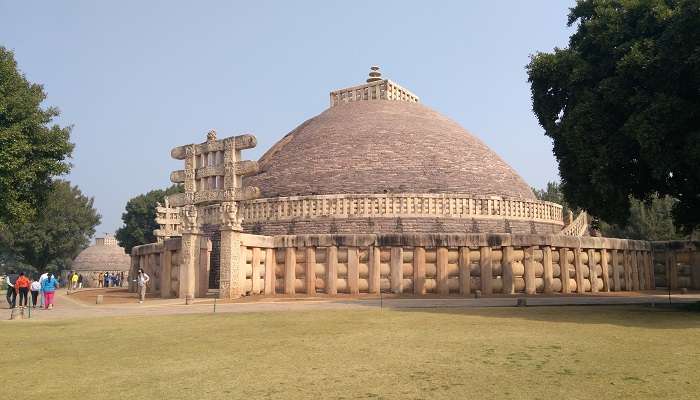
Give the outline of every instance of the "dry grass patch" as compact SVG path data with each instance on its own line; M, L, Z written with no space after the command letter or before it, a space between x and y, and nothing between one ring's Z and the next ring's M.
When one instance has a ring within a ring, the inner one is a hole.
M539 308L496 308L465 310L271 312L267 313L104 318L72 321L1 323L0 340L5 348L3 381L31 385L32 393L43 398L140 399L169 398L231 399L372 398L441 399L486 398L512 399L697 398L700 388L696 373L700 368L700 313L637 307L543 307Z

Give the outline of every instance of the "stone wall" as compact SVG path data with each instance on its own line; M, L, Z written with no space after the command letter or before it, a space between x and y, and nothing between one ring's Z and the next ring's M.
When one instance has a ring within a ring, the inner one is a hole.
M656 242L588 237L570 237L559 235L496 234L387 234L347 235L292 235L268 236L240 234L240 275L231 277L238 280L243 295L344 294L350 295L388 293L416 295L434 294L445 295L468 295L479 289L484 294L591 293L613 291L649 290L664 285L670 275L672 288L700 288L700 260L697 243L683 242ZM182 284L178 263L179 239L169 239L162 243L136 247L132 252L133 269L141 265L155 280L150 290L160 292L162 297L179 297ZM208 279L207 270L201 267L196 268L199 280ZM200 249L207 248L206 238L201 240ZM659 269L660 260L664 260L666 269ZM197 296L206 294L200 291Z

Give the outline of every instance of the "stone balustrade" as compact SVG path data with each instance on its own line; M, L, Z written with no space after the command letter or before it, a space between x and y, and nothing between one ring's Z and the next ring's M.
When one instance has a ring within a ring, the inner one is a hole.
M588 231L589 225L589 216L586 211L581 211L574 221L562 229L561 234L568 236L585 236Z
M484 294L520 294L534 295L542 293L580 294L601 292L651 290L664 283L670 275L671 287L700 289L700 258L697 244L683 246L632 240L554 235L496 234L427 234L295 235L267 236L240 234L241 253L238 278L244 295L344 294L353 295L386 293L420 295L469 295L478 289ZM178 270L179 239L169 239L162 243L136 247L132 252L132 268L141 267L163 282L152 288L165 297L178 296L181 279L191 279ZM198 246L197 296L206 295L211 247L204 238ZM664 261L665 271L659 269L660 260Z
M374 194L306 196L267 198L248 201L241 204L241 215L246 223L293 219L298 218L330 217L337 218L364 217L421 217L488 218L532 220L562 225L562 206L549 202L500 198L496 197L478 197L466 195L444 194L410 194Z

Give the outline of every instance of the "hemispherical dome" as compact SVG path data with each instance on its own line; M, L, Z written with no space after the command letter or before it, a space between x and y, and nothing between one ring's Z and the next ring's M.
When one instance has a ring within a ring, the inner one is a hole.
M301 124L271 148L259 161L260 173L245 179L244 184L259 187L263 197L357 193L458 193L481 196L494 196L532 200L536 199L530 188L516 172L480 140L469 133L455 122L433 110L418 103L400 101L377 100L352 102L335 106Z
M98 238L96 243L82 251L75 259L72 265L72 269L78 271L128 271L130 268L130 257L125 252L123 248L118 246L112 237L112 240Z

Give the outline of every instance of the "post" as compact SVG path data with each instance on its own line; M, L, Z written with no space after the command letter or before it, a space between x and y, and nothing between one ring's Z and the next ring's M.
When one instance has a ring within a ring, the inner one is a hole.
M257 247L253 247L251 250L251 294L255 295L261 293L260 272L261 249Z
M469 247L459 247L459 259L460 285L460 295L469 295L470 293L471 287L469 251Z
M670 249L667 249L667 259L668 265L667 270L669 271L667 279L669 288L673 290L678 289L678 270L675 252Z
M358 279L359 281L359 256L357 247L348 247L347 252L348 256L347 267L347 282L350 295L355 295L359 294Z
M610 292L610 285L609 272L610 270L608 264L608 256L607 249L603 248L599 251L601 251L601 265L603 284L603 291Z
M562 289L561 293L565 294L570 293L569 280L569 276L568 259L567 261L568 255L568 248L560 248L559 250L560 258L559 256L560 273L560 277L562 284Z
M329 295L337 295L337 264L338 260L337 255L337 246L331 246L327 248L327 266L326 280L327 278L326 287L326 293Z
M414 247L414 272L413 276L414 280L414 295L425 295L425 247Z
M525 292L526 294L531 295L536 293L535 281L534 258L534 246L529 246L524 251L524 270Z
M583 284L583 273L582 268L583 266L581 258L581 249L577 246L574 250L574 260L575 272L577 287L577 293L585 293L585 288Z
M316 251L314 247L307 247L305 251L305 262L306 270L305 268L306 291L307 295L312 296L316 295Z
M632 291L631 274L632 276L631 269L631 259L630 255L629 250L623 250L623 267L625 287L625 291Z
M644 254L648 270L648 280L647 285L649 290L653 290L655 289L654 266L653 260L652 253L651 251L646 251Z
M591 249L587 250L588 258L589 278L591 285L591 293L598 293L597 278L595 256L595 250Z
M275 272L276 263L275 250L274 248L269 248L265 250L265 268L264 287L265 295L275 295L275 285L276 281Z
M381 251L379 247L375 246L370 246L368 251L369 257L369 263L368 267L369 271L369 280L368 285L369 293L374 294L380 294L380 255Z
M553 286L552 288L553 280L553 267L551 247L549 246L542 246L543 256L543 268L544 290L544 294L549 294L553 293Z
M181 244L180 276L179 283L179 297L184 298L189 297L194 298L196 294L196 273L198 242L198 235L190 232L182 233ZM223 231L222 233L222 245L223 243ZM222 253L223 251L223 244L222 246Z
M445 247L437 247L436 264L437 292L440 295L449 295L448 277L448 273L447 269L448 263L448 249Z
M485 246L480 248L480 272L481 290L483 295L492 294L492 282L493 276L491 254L491 247Z
M390 270L390 277L391 291L398 294L402 293L403 289L403 247L391 247Z
M245 262L241 253L241 247L240 232L230 229L221 229L220 260L220 287L219 298L226 299L234 299L243 296L245 292L244 284L245 276L241 263Z
M287 247L285 250L285 265L284 288L284 293L288 295L295 295L296 273L295 269L296 267L296 252L295 248Z
M632 289L635 291L639 290L639 272L637 258L637 252L635 251L631 251L630 253L631 259L632 285Z

